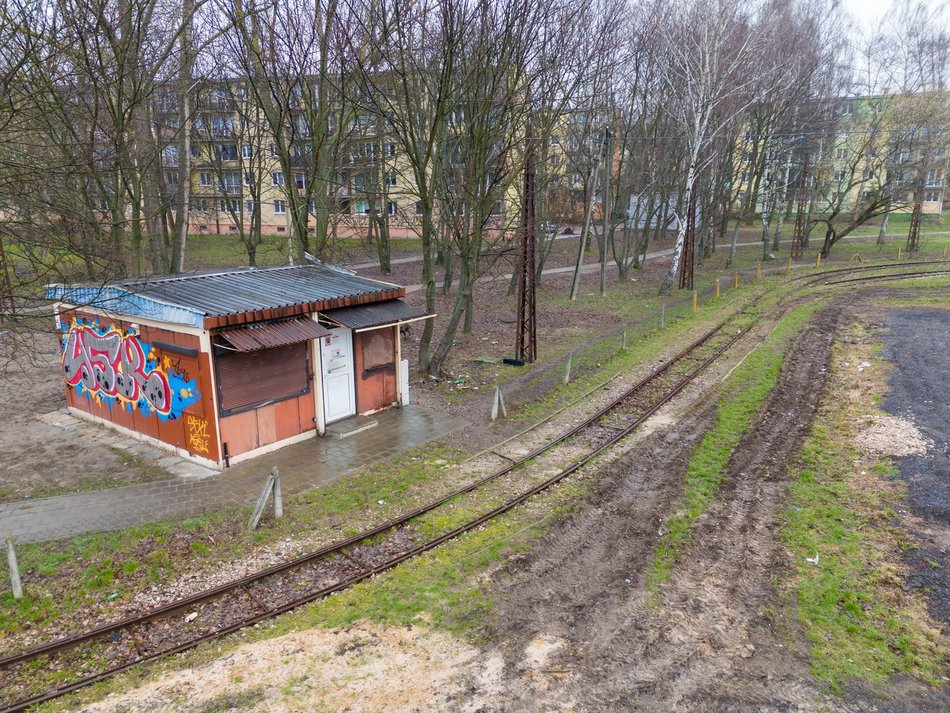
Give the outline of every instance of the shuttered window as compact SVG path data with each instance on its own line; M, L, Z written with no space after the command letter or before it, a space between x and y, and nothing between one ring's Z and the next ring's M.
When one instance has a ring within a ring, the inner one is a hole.
M219 406L222 415L248 410L309 392L309 372L306 341L284 346L251 352L237 352L218 350L215 358L217 367Z
M394 338L392 327L363 333L362 340L362 346L363 368L365 372L390 366L394 363Z

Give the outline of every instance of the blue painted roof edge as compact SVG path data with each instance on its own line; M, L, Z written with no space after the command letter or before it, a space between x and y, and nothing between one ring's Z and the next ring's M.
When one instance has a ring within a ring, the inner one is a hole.
M99 286L70 286L59 284L50 284L46 286L46 299L56 300L78 308L87 307L114 313L118 316L131 316L201 328L203 327L204 314L175 305L165 303L155 298L145 297L111 285Z

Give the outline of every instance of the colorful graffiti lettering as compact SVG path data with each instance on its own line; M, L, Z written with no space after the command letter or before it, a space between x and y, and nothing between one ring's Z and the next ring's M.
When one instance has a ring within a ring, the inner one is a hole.
M204 419L189 414L186 421L187 425L188 439L189 445L194 453L209 453L210 435L208 432L208 422Z
M144 343L133 333L123 334L112 324L106 328L78 319L64 327L62 366L66 383L76 388L79 393L111 406L117 401L124 404L129 412L136 404L144 417L154 413L163 421L180 416L184 408L198 400L200 396L193 380L185 380L177 372L161 369L148 344Z

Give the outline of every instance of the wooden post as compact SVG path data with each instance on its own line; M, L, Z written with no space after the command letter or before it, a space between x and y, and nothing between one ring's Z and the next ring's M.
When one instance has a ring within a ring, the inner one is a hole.
M563 384L567 385L570 381L570 379L572 364L572 360L573 354L569 353L565 368L563 379Z
M274 513L275 519L279 519L283 517L282 500L282 491L280 481L280 475L278 467L275 466L272 470L274 507Z
M816 254L816 262L815 266L816 268L820 267L821 261L821 254L820 252Z
M14 548L14 543L13 536L9 534L6 539L8 563L11 586L13 593L15 599L22 599L23 595L22 585L18 569L18 565Z
M737 270L734 274L733 283L733 287L734 289L738 289L739 285L739 273Z
M761 267L761 263L757 261L756 266L756 278L755 276L756 281L760 281L762 277Z
M790 257L787 259L787 263L785 273L786 277L790 272L790 271L792 263L792 258Z
M621 345L621 351L627 351L627 330L625 326L622 332Z
M898 246L897 250L897 254L896 258L898 262L899 261L901 257L901 248L902 247Z
M948 247L946 246L945 245L942 256L945 260L946 259L948 252Z
M661 328L665 328L666 324L665 315L665 301L661 306Z
M693 290L692 295L692 312L695 313L698 311L698 292L695 290Z
M721 282L720 278L717 278L715 284L715 295L716 299L719 299L721 295Z

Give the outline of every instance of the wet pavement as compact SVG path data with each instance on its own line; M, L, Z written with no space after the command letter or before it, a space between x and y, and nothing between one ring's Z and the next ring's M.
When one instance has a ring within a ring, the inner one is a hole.
M178 478L99 491L0 504L0 536L12 534L18 543L55 539L93 531L110 530L161 519L191 517L213 508L253 506L272 467L279 467L282 491L287 496L321 487L372 463L392 457L464 427L467 422L415 405L374 414L377 426L345 438L313 438L247 461L203 479Z
M894 309L887 312L884 319L887 327L885 357L895 365L883 408L890 413L913 421L922 436L933 444L924 455L895 458L901 479L907 483L909 507L923 523L916 533L919 547L910 549L904 555L904 560L911 568L908 585L923 592L928 599L932 614L944 622L950 622L950 311L935 309Z

